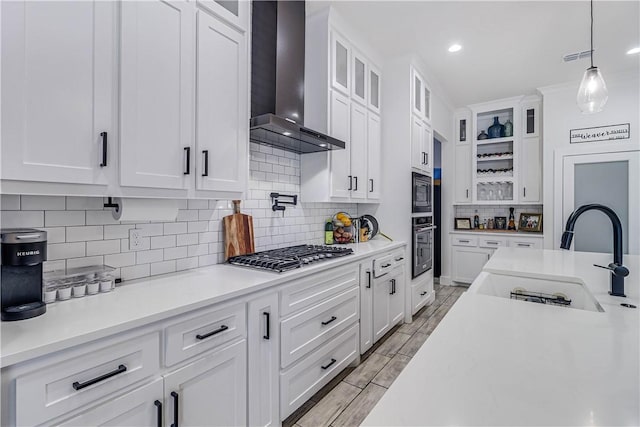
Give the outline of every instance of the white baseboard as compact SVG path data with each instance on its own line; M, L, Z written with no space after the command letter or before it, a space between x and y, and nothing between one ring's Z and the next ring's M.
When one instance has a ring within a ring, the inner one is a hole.
M453 286L455 285L452 281L450 276L440 276L439 280L440 284L440 285Z

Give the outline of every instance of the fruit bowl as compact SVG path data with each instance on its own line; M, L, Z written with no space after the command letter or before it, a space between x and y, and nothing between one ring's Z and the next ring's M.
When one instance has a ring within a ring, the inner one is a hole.
M333 224L333 228L334 242L337 243L344 244L351 243L355 242L355 228L352 219L350 215L344 212L339 212L334 215L332 220Z

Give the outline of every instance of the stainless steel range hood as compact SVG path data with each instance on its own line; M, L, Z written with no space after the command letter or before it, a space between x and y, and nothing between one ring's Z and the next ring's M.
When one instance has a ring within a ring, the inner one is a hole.
M257 143L264 144L301 154L326 151L345 148L345 142L303 126L304 118L305 1L254 1L252 17L252 66L250 140Z

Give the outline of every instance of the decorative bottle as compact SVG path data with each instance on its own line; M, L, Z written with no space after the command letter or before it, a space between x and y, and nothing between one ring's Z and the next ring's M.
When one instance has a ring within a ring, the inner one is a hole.
M473 225L474 229L478 229L479 227L479 217L476 212L476 214L474 216L474 220Z
M504 125L504 135L505 137L509 137L513 136L513 123L509 120L507 120Z
M330 245L334 244L333 224L331 219L326 220L325 229L325 243L326 245Z
M504 136L504 125L500 124L499 122L499 118L497 115L495 118L494 116L494 121L493 125L488 128L488 135L490 139L497 138Z
M515 223L514 212L514 208L510 206L509 211L510 211L508 225L507 229L510 230L516 230Z

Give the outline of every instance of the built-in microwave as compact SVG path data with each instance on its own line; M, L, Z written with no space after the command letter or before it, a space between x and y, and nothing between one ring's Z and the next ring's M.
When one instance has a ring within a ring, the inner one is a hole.
M432 213L432 177L413 172L412 175L412 213Z

